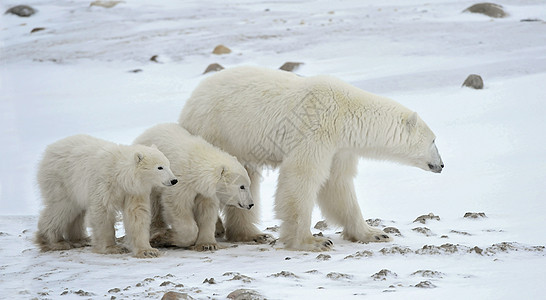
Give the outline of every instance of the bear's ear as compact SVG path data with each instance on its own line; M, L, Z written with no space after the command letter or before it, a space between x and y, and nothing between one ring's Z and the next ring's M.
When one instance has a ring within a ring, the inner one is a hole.
M134 154L134 159L136 164L140 163L144 158L144 155L142 153L138 152Z
M418 116L416 112L414 112L410 114L406 120L406 124L410 127L412 127L416 126Z
M154 144L153 144L149 147L156 149L158 149L158 147Z

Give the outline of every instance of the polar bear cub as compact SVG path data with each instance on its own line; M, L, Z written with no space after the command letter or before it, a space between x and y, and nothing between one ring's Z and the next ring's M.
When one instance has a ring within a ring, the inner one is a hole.
M175 245L181 247L191 247L195 250L213 250L217 248L215 237L216 224L219 209L226 207L232 207L249 211L254 205L250 192L250 179L245 168L240 164L236 158L213 146L198 136L193 136L176 123L167 123L157 125L147 130L134 140L134 144L150 145L155 144L166 156L170 160L172 169L180 181L175 188L155 188L152 193L152 207L161 207L161 211L154 211L151 230L152 236L158 233L166 232L166 226L170 226L172 237L167 238Z
M254 202L258 204L260 172L263 167L280 168L275 200L276 216L282 220L279 239L290 249L319 251L332 249L332 241L311 235L310 229L313 206L317 202L326 219L343 227L343 237L350 241L373 242L386 242L392 239L380 229L371 227L364 221L356 196L353 180L356 174L359 157L394 161L440 174L444 166L435 144L435 135L423 120L414 112L393 100L366 92L341 80L328 76L301 77L289 72L256 67L240 67L223 70L208 77L201 82L186 102L178 122L192 134L198 135L212 144L235 156L247 166L252 183ZM226 236L233 241L246 240L261 233L253 223L257 218L251 216L252 211L229 211L225 220L239 220L235 223L226 222Z
M88 241L84 219L86 213L92 230L92 244L94 253L113 254L126 252L126 248L116 244L115 229L116 216L121 210L126 234L125 241L136 257L156 257L160 254L157 249L153 249L149 244L150 204L149 197L153 186L172 186L178 182L171 170L169 160L155 147L120 145L86 135L76 135L58 141L48 146L38 168L37 178L43 200L44 207L40 214L35 242L39 245L42 251L55 250L64 250L87 245Z

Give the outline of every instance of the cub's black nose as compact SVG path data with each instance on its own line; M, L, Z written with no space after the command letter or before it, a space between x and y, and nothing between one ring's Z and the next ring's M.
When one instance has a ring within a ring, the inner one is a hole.
M178 181L177 179L173 179L172 181L171 179L171 185L175 185Z
M249 204L248 207L248 209L250 209L255 205L253 204Z

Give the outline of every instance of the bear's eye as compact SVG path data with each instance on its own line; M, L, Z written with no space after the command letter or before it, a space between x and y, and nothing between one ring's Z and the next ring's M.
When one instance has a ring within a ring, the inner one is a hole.
M156 169L161 170L163 170L163 168L164 167L160 166Z
M246 189L245 188L244 185L241 185L240 188L242 190Z

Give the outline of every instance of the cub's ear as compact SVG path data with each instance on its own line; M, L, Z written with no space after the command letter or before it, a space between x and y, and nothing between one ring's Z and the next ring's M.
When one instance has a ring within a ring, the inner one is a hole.
M149 147L156 149L158 149L158 147L154 144L153 144Z
M144 159L144 155L142 153L138 152L134 154L134 157L135 163L139 164L137 163L139 163Z
M406 120L406 124L411 127L414 127L416 125L418 116L416 112L414 112L410 114Z
M222 167L221 165L218 169L220 173L220 176L223 177L226 175L226 171L227 169L226 167L222 165Z

